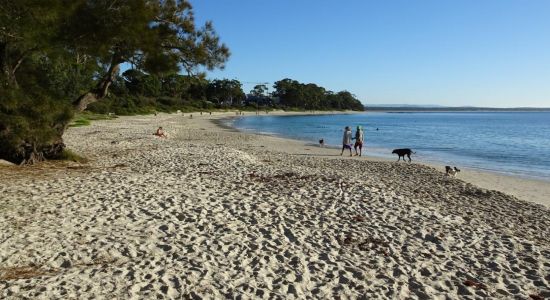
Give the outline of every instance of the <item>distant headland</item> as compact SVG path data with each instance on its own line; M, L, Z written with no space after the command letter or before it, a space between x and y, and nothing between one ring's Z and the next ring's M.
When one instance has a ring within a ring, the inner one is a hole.
M516 107L510 108L488 107L462 106L457 107L434 105L420 105L398 104L367 104L365 107L365 111L394 112L466 112L477 111L481 112L485 111L498 112L546 112L550 111L550 107Z

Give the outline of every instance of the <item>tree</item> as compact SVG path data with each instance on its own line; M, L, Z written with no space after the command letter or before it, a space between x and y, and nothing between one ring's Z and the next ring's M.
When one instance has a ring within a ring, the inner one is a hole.
M188 86L187 87L186 91L182 97L182 99L187 100L207 100L207 89L209 82L202 76L186 76Z
M131 0L123 1L98 0L94 1L84 1L66 27L65 36L68 42L73 41L80 47L95 55L107 66L107 70L95 88L78 98L74 104L78 110L83 110L90 103L98 100L106 96L108 89L119 69L120 64L130 61L136 64L138 68L152 74L175 73L181 67L189 74L195 73L200 65L211 71L218 67L222 68L229 55L229 51L226 46L220 43L211 23L207 22L202 28L197 29L195 25L191 5L186 1L167 0L161 1Z
M257 84L259 85L255 85L253 89L249 92L254 96L260 98L265 96L268 89L266 85L264 84Z
M315 84L311 83L306 85L302 85L305 100L304 103L304 109L320 109L320 103L326 92L324 88L318 86Z
M129 69L122 74L126 86L128 90L131 94L149 97L157 97L161 95L162 85L161 79L154 75L147 74L135 69Z
M70 1L48 0L43 1L23 0L18 1L0 0L0 84L0 158L17 163L24 162L32 163L47 156L53 156L63 150L64 146L60 136L72 115L69 98L74 97L88 89L93 79L93 74L98 71L97 64L76 52L72 52L58 43L59 33L64 19L75 9Z
M303 95L300 86L301 84L297 81L286 78L286 79L281 80L274 83L274 96L279 97L282 105L290 107L300 107L300 103L301 103L303 99Z
M171 74L161 78L162 88L162 95L172 97L182 98L184 93L185 93L189 86L189 81L185 76L178 74Z
M207 91L206 91L208 100L214 101L219 105L231 106L234 105L241 105L242 101L245 97L244 91L242 89L242 84L237 80L222 79L222 80L217 79L210 82L207 87Z
M192 8L188 0L19 0L0 0L0 98L0 158L17 163L29 163L60 154L64 147L62 136L74 111L83 111L89 104L107 97L110 87L117 79L120 65L125 62L132 62L138 70L150 75L173 74L183 69L190 75L201 73L201 69L211 70L223 67L229 56L229 49L221 43L210 22L199 28L194 23ZM158 82L148 82L149 86L154 87Z
M343 91L336 93L329 91L324 88L312 83L304 84L294 80L287 78L274 83L274 95L280 98L282 105L292 108L309 109L335 109L339 110L344 109L357 110L362 111L364 108L360 101L353 95L347 91Z

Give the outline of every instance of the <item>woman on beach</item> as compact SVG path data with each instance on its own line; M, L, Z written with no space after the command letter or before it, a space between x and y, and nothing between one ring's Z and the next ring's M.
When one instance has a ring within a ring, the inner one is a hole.
M155 133L153 134L159 137L163 137L166 138L167 136L162 127L159 127Z
M364 138L364 133L361 127L362 126L357 126L357 127L354 139L355 139L354 150L355 148L355 153L356 157L357 155L361 156L362 154L362 149ZM359 148L359 152L358 154L357 148Z
M349 126L346 126L344 131L343 140L343 145L341 154L342 156L345 149L349 149L350 155L351 157L352 155L352 141L351 143L352 138L352 134L351 130Z

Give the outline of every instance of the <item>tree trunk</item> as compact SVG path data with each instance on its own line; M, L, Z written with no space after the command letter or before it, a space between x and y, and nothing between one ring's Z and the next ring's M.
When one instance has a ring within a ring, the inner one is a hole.
M7 43L0 43L0 50L1 54L0 59L0 67L5 77L7 86L12 86L10 87L18 89L18 84L16 74L17 71L27 56L33 52L37 49L36 47L30 48L20 53L17 58L13 62L10 58L9 48Z
M31 142L24 142L14 148L10 147L8 148L0 147L0 158L19 165L31 165L49 158L56 158L60 156L65 148L65 146L60 135L55 141L50 144L39 145Z
M1 43L0 41L0 70L4 75L6 72L6 64L7 52L6 54L7 49L7 45L5 43Z
M0 68L2 73L5 80L6 81L2 83L9 87L12 84L11 79L11 75L13 74L10 69L9 62L8 49L8 45L5 43L0 43Z
M76 101L73 102L73 106L76 111L80 112L86 109L88 105L101 99L107 96L109 87L116 78L119 72L120 64L124 62L121 56L117 55L114 55L110 66L108 71L102 79L96 86L95 88L79 97Z
M81 96L73 103L74 109L78 112L84 111L87 107L90 104L99 100L99 95L93 90L92 90Z

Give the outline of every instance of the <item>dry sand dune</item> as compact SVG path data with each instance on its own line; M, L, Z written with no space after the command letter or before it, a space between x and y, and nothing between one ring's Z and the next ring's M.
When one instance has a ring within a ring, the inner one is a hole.
M315 149L295 141L241 133L215 126L208 116L191 118L174 115L158 115L94 122L91 126L69 129L66 138L69 148L89 158L90 164L47 163L33 168L0 167L0 299L34 298L120 298L251 298L302 299L306 298L427 299L453 299L550 297L550 216L548 207L520 200L500 192L482 189L458 179L443 176L441 172L429 166L334 156L332 149ZM157 126L163 126L171 136L167 139L156 138L151 134Z

